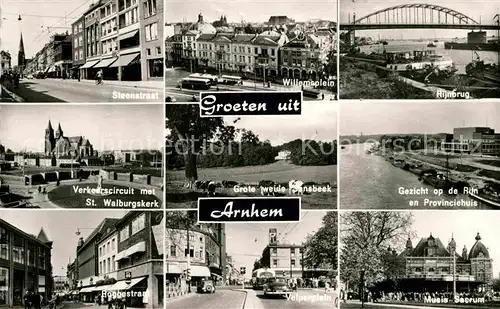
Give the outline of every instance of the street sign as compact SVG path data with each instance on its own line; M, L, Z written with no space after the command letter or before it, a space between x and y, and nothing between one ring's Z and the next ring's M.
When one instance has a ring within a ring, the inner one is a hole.
M125 282L127 285L131 283L132 279L132 276L131 272L125 272Z
M244 275L245 273L246 275L246 267L240 267L240 274Z

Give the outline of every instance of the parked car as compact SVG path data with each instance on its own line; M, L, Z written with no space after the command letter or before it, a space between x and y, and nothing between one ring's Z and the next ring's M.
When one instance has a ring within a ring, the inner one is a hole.
M273 278L269 278L264 286L264 294L265 296L270 295L278 295L288 297L292 292L292 291L289 287L285 278L281 277L275 277Z
M33 79L34 78L32 74L29 74L25 77L28 79Z
M201 281L197 287L197 292L200 293L215 293L216 288L215 287L213 280L209 279L205 279Z

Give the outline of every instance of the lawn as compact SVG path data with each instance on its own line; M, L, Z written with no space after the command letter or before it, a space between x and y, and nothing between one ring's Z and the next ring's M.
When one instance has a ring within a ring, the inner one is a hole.
M336 188L337 178L337 165L325 166L298 166L282 162L267 165L232 168L202 168L198 169L199 180L230 181L236 181L240 183L257 183L262 180L271 180L277 183L287 183L293 179L308 182L312 181L316 183L330 183L333 193L312 193L308 195L302 195L302 208L307 209L337 209L337 192ZM171 171L167 171L167 197L166 195L167 208L185 209L186 208L197 208L197 198L206 196L203 192L184 188L183 185L185 179L183 170ZM216 196L222 197L227 196L261 196L260 191L253 193L234 192L234 188L222 188L216 190Z

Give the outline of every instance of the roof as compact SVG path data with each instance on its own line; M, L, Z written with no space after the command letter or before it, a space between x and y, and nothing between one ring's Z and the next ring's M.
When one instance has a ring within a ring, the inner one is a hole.
M43 228L42 227L37 237L38 240L44 243L49 243L51 242L47 236Z
M106 233L107 228L111 228L115 226L120 220L121 219L111 218L105 218L92 232L84 241L83 245L79 248L78 247L78 251L80 251L88 245L94 238L97 234L102 233Z
M486 246L481 242L481 238L479 234L479 232L476 237L476 241L474 245L472 247L469 254L469 259L478 258L489 258L489 252Z
M44 242L33 235L25 232L11 224L6 221L2 219L0 219L0 225L5 226L14 231L35 242L48 248L51 248L52 242Z

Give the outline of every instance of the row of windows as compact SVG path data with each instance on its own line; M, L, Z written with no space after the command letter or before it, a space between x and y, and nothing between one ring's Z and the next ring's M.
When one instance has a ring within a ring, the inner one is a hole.
M96 10L85 16L85 21L89 21L96 18L99 19L103 19L117 13L117 8L115 3L111 3L98 10ZM147 18L154 15L158 14L157 5L157 0L145 0L144 3L144 17ZM138 1L136 0L119 0L119 10L120 12L131 8L137 5ZM73 33L78 33L82 31L83 27L82 23L77 23L79 24L73 26ZM134 8L135 13L132 13L137 17L138 8Z
M190 246L192 247L188 250L187 246L186 248L185 246L184 253L184 257L188 257L188 255L192 258L203 259L204 257L204 248L200 246L199 250L195 250L194 247ZM181 256L178 251L178 249L176 245L171 245L170 248L170 256L173 257L179 257Z
M297 253L297 251L301 254L303 254L303 248L290 248L290 255L293 256ZM277 255L278 249L276 248L272 248L272 253L273 255ZM300 250L297 250L298 249Z
M277 259L273 259L273 267L276 267L274 268L278 267L278 261ZM294 267L296 266L296 261L295 259L291 259L290 262L291 266Z
M5 228L0 228L0 259L8 260L12 257L13 262L21 264L26 264L33 267L35 266L38 258L38 266L41 270L46 268L46 254L45 249L37 246L31 243L25 243L25 239L21 236L10 232L4 229ZM12 237L12 256L9 255L9 241Z
M99 262L99 273L101 274L105 274L116 271L117 269L117 264L115 260L115 256L113 255L110 259L108 256L108 258L103 260Z
M113 239L109 240L101 246L99 248L99 256L103 256L116 250L116 245L114 237Z
M145 215L144 213L139 216L133 220L131 225L128 225L120 231L120 242L122 242L126 240L130 237L134 235L145 228Z

